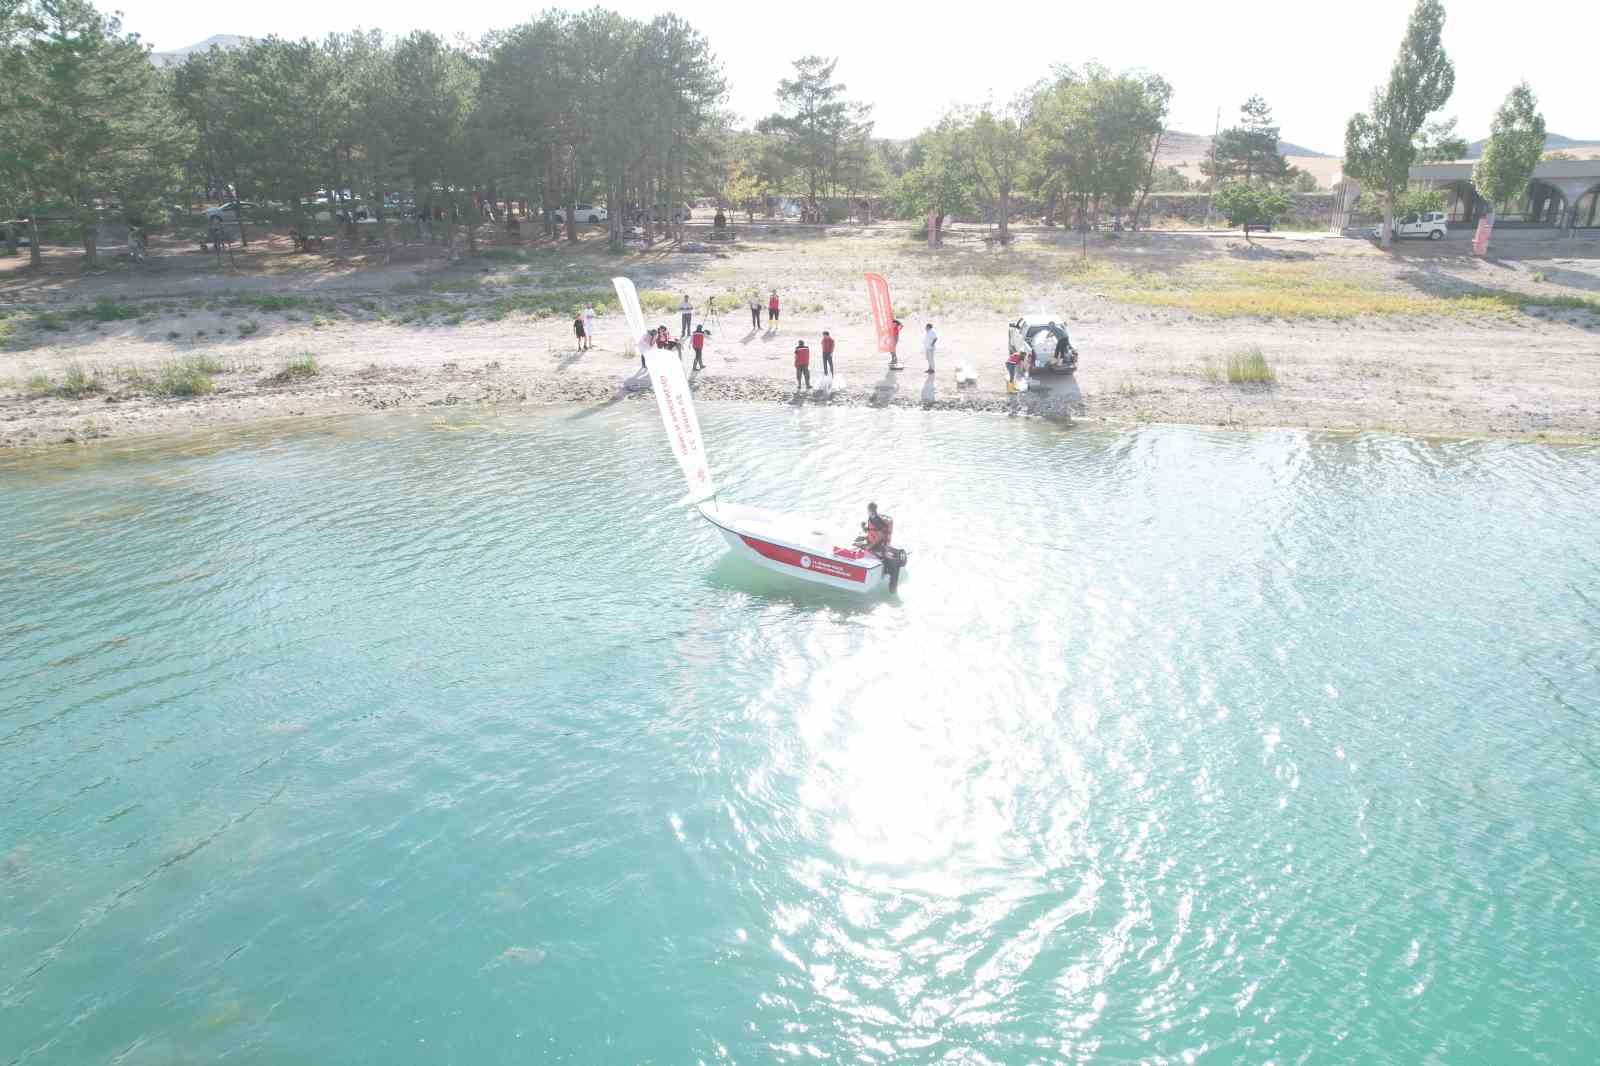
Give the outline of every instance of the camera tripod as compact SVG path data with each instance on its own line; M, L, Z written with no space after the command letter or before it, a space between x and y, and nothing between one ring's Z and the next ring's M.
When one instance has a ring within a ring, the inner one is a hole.
M704 307L700 309L701 321L709 328L714 326L716 330L721 330L722 326L720 313L717 309L714 297L709 297Z

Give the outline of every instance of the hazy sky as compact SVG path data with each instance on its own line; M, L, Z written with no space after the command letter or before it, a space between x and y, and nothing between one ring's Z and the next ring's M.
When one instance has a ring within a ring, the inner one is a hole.
M1345 122L1386 76L1411 7L1407 0L1342 0L1340 4L1308 5L1271 0L1224 0L1216 4L1163 0L1101 5L1003 0L997 5L961 4L968 17L931 13L955 5L817 1L800 4L740 4L710 0L614 0L609 7L642 18L673 10L707 33L730 81L730 107L750 119L772 111L775 83L799 54L816 53L840 58L837 74L855 97L873 103L878 135L907 138L928 125L951 103L1007 96L1046 73L1051 63L1097 61L1112 68L1141 67L1165 75L1175 87L1170 126L1188 132L1211 133L1219 105L1226 126L1248 94L1261 93L1273 107L1285 140L1339 155ZM1518 78L1530 80L1552 133L1600 139L1600 96L1594 81L1597 11L1592 0L1547 0L1526 9L1487 0L1447 0L1446 46L1457 67L1457 88L1448 108L1469 140L1486 135L1492 112ZM465 8L406 0L353 9L310 0L283 0L252 6L177 0L100 0L106 9L122 7L126 26L160 50L183 47L215 34L311 36L354 27L355 11L384 13L367 21L393 33L422 29L473 36L526 19L537 7L503 0L481 0Z

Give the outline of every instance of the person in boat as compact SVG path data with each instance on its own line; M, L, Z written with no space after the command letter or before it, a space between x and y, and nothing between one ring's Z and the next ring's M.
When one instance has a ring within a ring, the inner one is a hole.
M889 548L892 537L892 521L879 513L876 502L869 502L867 519L862 525L864 536L858 541L868 552L881 558L885 556Z

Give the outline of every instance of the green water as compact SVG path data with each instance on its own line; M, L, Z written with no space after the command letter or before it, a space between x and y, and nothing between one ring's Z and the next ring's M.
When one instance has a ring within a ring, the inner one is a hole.
M671 508L684 491L651 406L636 404L438 424L403 415L0 468L0 1064L365 1063L369 1064L907 1062L1595 1063L1600 1034L1600 450L1276 433L1068 430L990 416L746 407L702 411L715 462L732 499L844 516L877 499L914 555L899 596L862 602L745 570L703 524Z

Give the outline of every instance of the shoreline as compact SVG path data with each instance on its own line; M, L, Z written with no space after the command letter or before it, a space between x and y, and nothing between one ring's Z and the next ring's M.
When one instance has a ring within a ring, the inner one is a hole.
M192 398L128 397L33 398L22 413L0 396L0 459L27 459L116 446L224 434L248 435L249 431L390 412L429 413L501 412L561 406L598 409L624 402L647 401L652 394L647 380L634 376L528 376L492 369L373 368L361 373L320 375L299 385L271 385L256 381L224 383L212 394ZM782 380L753 376L701 376L692 386L696 399L704 403L894 409L998 415L1039 419L1065 425L1119 430L1161 425L1238 430L1293 430L1344 435L1378 433L1435 441L1503 441L1582 446L1600 444L1600 431L1469 430L1437 425L1335 422L1284 418L1268 387L1252 387L1239 398L1255 405L1224 407L1225 418L1195 418L1196 404L1182 401L1171 415L1089 412L1055 388L1014 395L970 386L925 398L920 390L885 391L850 384L828 396L800 396Z

